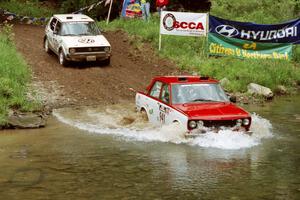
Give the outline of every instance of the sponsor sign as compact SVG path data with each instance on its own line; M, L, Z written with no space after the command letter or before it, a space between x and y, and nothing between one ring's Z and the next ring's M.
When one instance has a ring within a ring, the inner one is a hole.
M208 30L207 29L207 14L205 13L196 13L176 12L163 11L161 12L160 25L160 34L174 35L189 36L206 36Z
M300 19L296 19L285 23L269 25L251 23L249 22L240 22L222 19L214 16L209 15L209 32L218 34L228 38L234 38L253 41L259 42L270 43L287 43L300 44Z
M222 36L215 33L208 33L208 51L210 55L225 56L229 56L241 58L260 59L273 59L290 60L292 55L292 44L272 43L261 43L257 42L238 39L227 37Z

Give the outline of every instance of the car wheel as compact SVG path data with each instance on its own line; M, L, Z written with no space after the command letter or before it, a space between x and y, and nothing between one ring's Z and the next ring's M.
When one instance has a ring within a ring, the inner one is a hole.
M141 117L143 121L148 122L149 121L147 113L145 109L142 109L141 112Z
M108 59L104 60L104 63L103 61L104 65L110 65L110 57Z
M49 47L49 43L47 37L44 41L44 48L46 53L50 53L51 51Z
M67 66L68 62L65 57L65 55L63 51L64 50L60 50L59 53L59 61L60 65Z

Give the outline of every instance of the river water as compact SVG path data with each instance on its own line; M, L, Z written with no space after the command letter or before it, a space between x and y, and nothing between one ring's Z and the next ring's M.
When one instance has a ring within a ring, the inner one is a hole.
M96 107L55 110L46 129L5 131L0 132L0 199L6 200L23 199L128 199L261 199L300 199L300 96L282 98L264 106L244 106L253 115L252 136L237 134L227 130L222 130L219 134L211 133L195 139L185 139L182 135L182 131L177 127L168 126L157 128L145 123L134 111L133 104L104 107Z

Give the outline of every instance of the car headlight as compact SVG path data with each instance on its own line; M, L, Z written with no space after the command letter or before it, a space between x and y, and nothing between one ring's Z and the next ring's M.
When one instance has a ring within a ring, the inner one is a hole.
M72 55L73 54L76 52L75 48L70 48L69 51Z
M243 122L242 119L238 119L236 122L236 126L241 126Z
M244 126L248 126L250 124L250 120L248 119L243 119L243 124Z
M198 127L203 127L204 126L204 122L200 120L199 120L197 124L198 124Z
M105 47L104 50L105 52L109 52L110 51L110 47Z
M190 128L195 129L197 126L197 122L192 120L191 122L190 120L188 124Z

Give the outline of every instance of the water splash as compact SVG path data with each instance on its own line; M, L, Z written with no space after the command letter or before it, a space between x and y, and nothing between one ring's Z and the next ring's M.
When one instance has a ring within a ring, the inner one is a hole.
M165 142L179 144L185 144L193 146L208 147L224 149L236 149L249 148L260 144L263 138L267 138L272 137L272 126L270 122L256 114L252 114L252 123L251 130L253 133L251 136L233 131L229 130L222 130L217 133L213 132L209 132L196 138L185 138L184 135L185 130L176 124L172 125L167 125L160 127L155 127L143 120L141 116L132 109L128 109L135 107L129 104L127 108L122 105L115 105L104 108L96 108L64 109L54 110L53 115L60 121L69 125L91 133L115 135L123 138L126 140L131 140L147 142L154 142L152 141Z

